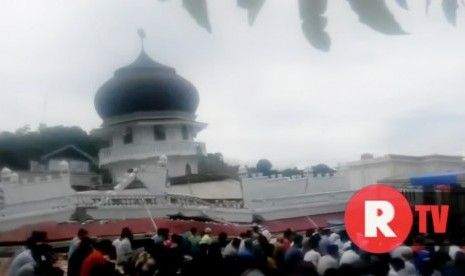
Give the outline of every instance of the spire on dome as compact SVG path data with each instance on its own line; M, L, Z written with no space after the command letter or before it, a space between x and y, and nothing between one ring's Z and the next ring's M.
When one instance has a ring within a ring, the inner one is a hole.
M141 40L141 48L143 52L144 50L144 40L146 36L145 33L144 29L140 28L138 30L138 34Z

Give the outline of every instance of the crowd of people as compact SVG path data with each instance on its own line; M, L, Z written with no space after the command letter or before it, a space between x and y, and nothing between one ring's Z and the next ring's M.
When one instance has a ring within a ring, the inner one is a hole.
M213 236L210 227L200 232L195 228L182 234L170 233L169 229L158 229L158 234L137 249L130 228L122 229L120 237L112 241L106 239L98 240L90 238L86 230L80 229L69 245L67 275L74 276L132 275L136 276L207 275L243 276L280 275L341 275L406 276L433 275L465 275L465 253L464 249L445 240L440 246L424 236L418 236L412 246L402 245L387 254L370 254L359 249L355 243L351 242L345 231L315 230L302 235L288 229L282 235L272 236L268 231L255 226L237 237L228 237L224 232ZM23 249L15 255L9 267L8 276L30 276L34 275L47 276L64 275L64 271L54 265L56 258L53 248L45 242L48 236L43 232L33 232Z

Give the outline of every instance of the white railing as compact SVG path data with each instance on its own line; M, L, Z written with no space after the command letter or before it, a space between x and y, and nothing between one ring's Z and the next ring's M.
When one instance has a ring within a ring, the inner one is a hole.
M26 202L19 203L7 205L5 205L3 210L0 210L0 218L5 217L19 215L32 214L38 212L45 212L49 211L51 212L57 210L63 209L67 209L67 208L71 209L75 207L75 199L72 195L71 197L60 197L43 200Z
M347 202L354 193L354 191L340 191L336 192L332 192L313 194L307 194L292 196L280 197L261 199L255 199L251 200L250 208L282 207L286 206L299 205L329 205L342 203Z
M109 148L102 148L99 153L100 164L106 164L112 162L129 159L143 159L156 156L165 155L193 155L197 154L199 149L202 154L206 154L205 144L200 142L178 141L180 142L154 142L150 144L138 145L125 145Z
M112 194L102 195L91 195L87 194L83 195L76 195L76 205L79 207L111 207L134 206L146 205L149 206L178 206L182 207L191 206L199 207L202 206L212 208L229 208L238 209L243 208L242 201L234 200L216 200L213 202L209 202L197 197L173 195L116 195Z

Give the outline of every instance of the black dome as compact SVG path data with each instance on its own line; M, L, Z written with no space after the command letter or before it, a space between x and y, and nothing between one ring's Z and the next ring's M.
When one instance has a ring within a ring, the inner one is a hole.
M196 88L187 80L176 74L175 69L158 63L150 58L143 50L134 62L127 66L116 70L113 77L99 88L96 94L94 102L96 110L102 119L134 112L145 111L182 111L191 113L195 113L198 106L199 100L198 94Z

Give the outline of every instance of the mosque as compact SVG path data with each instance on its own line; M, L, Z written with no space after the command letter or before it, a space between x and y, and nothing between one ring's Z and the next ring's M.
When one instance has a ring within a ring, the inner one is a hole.
M257 223L273 232L282 231L289 227L295 230L344 226L343 214L346 203L355 192L364 186L382 181L395 186L407 194L418 189L405 179L416 175L464 170L463 156L430 155L412 156L390 154L379 157L364 153L360 160L345 163L332 175L314 175L311 169L304 170L304 174L290 177L249 174L245 166L240 166L238 171L239 179L209 177L202 181L189 181L199 175L199 159L207 154L205 143L196 141L196 135L208 125L195 119L200 98L199 93L193 84L178 74L174 68L156 62L142 49L138 57L130 64L115 71L113 76L98 89L95 96L95 109L104 122L94 133L107 142L107 147L101 149L97 161L72 145L52 152L43 157L41 163L31 162L31 171L12 171L7 167L1 169L0 192L0 233L0 243L14 240L20 229L40 228L46 222L67 229L96 224L110 232L112 223L116 221L141 225L141 220L148 221L147 228L139 231L153 231L162 220L166 222L168 218L194 222L205 221L237 226ZM109 171L116 184L109 190L101 189L101 176L91 172L88 168L93 164ZM174 185L173 179L185 179L179 182Z

